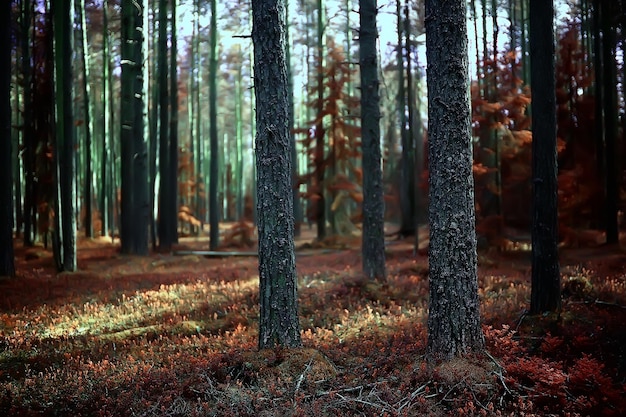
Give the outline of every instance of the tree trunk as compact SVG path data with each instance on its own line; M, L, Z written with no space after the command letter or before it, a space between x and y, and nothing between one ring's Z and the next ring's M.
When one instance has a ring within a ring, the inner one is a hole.
M12 169L11 110L11 48L8 46L12 44L11 29L11 2L5 0L0 7L0 41L6 47L0 48L0 276L15 276L13 241L13 221Z
M601 53L602 53L603 89L604 140L605 148L606 167L605 178L605 193L606 197L605 210L606 244L617 244L619 240L618 219L619 186L618 181L617 157L619 153L617 149L618 122L617 85L617 73L615 53L616 47L616 29L613 23L617 12L614 1L601 0L600 22L602 34Z
M179 109L178 102L178 91L177 40L177 0L172 0L171 5L171 34L170 39L171 43L170 52L170 113L169 127L170 129L169 138L169 170L171 191L171 197L168 202L170 206L169 212L174 214L171 221L168 223L173 240L172 243L178 243L177 220L178 206L178 137L178 113Z
M465 0L427 0L425 4L426 15L427 79L428 92L430 188L429 214L430 224L430 290L427 355L432 360L449 360L456 356L480 351L484 346L479 313L473 179L472 172L471 113L468 92L468 49Z
M81 22L81 28L80 33L82 44L83 74L83 99L85 123L85 170L84 193L85 215L85 235L89 238L93 237L92 212L92 135L93 128L92 123L92 116L90 100L90 87L89 83L90 75L90 64L86 22L85 13L85 0L81 0L79 9Z
M326 210L325 187L325 145L324 141L325 135L323 120L324 100L324 20L323 0L317 0L317 60L316 64L317 74L317 122L315 128L315 147L314 162L316 174L315 185L318 194L314 204L316 208L317 239L321 241L326 237Z
M291 185L291 147L289 135L288 86L284 43L285 13L283 0L252 0L253 18L252 38L254 45L254 80L256 99L256 117L257 123L256 150L259 246L260 312L259 349L270 348L278 345L288 347L301 347L301 341L298 317L295 256L293 233L294 226Z
M25 182L24 189L24 234L23 236L24 246L30 247L34 245L36 203L35 180L35 159L36 147L33 124L33 77L34 75L31 60L31 22L32 18L31 9L33 5L32 1L22 0L21 29L22 75L24 80L23 97L23 122L24 126L23 137L23 154L24 178Z
M553 22L554 9L552 0L530 0L530 51L532 111L532 165L533 191L532 228L531 232L532 250L531 315L549 311L558 311L561 305L560 286L560 276L558 258L557 168L556 107L554 49Z
M148 209L149 205L147 169L147 151L144 136L143 113L143 58L142 54L143 38L143 0L122 0L122 53L121 94L122 98L121 107L121 142L122 178L121 191L122 195L121 208L121 252L127 254L148 255Z
M211 20L210 24L211 30L210 58L209 69L209 90L210 112L209 116L210 130L210 167L209 200L210 246L210 250L216 250L219 245L219 217L218 193L219 171L219 160L217 118L217 15L216 6L217 0L211 0Z
M57 213L61 220L62 268L66 271L73 271L77 270L76 253L76 224L75 201L75 139L73 121L73 109L72 90L73 82L72 59L72 23L73 9L71 1L53 4L52 14L54 19L55 57L55 64L56 114L57 154L59 170L59 186L60 194L59 198L60 208Z
M173 188L171 183L172 177L170 174L170 139L168 134L169 122L168 115L169 101L167 79L168 79L167 62L167 0L159 0L159 9L158 18L159 22L158 37L158 62L157 66L159 90L159 170L160 180L158 205L159 209L158 232L160 250L164 252L170 251L174 241L174 237L170 226L173 221L176 225L176 220L177 213L171 211L170 199L176 198L172 192Z
M384 207L380 139L380 106L377 50L376 45L378 34L376 23L377 9L377 0L360 0L360 33L359 38L360 48L361 100L362 158L363 174L363 223L362 252L363 272L367 278L386 281L384 242Z

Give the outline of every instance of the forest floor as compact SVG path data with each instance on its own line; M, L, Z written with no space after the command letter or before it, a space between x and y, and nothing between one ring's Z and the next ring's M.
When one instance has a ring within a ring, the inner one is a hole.
M110 239L81 239L78 246L78 272L56 274L50 252L42 247L24 249L20 241L15 241L18 278L0 280L0 415L103 416L496 416L626 416L626 253L618 247L562 249L563 305L560 315L527 316L530 292L530 255L528 251L487 251L479 255L479 283L486 348L484 354L432 367L425 362L428 285L428 266L424 247L414 256L412 239L389 241L387 247L388 284L362 282L360 240L344 238L320 244L311 243L314 234L307 228L297 243L297 262L303 349L257 350L258 298L257 258L253 256L206 256L188 251L207 249L207 239L184 238L177 248L180 254L152 254L147 257L122 256Z

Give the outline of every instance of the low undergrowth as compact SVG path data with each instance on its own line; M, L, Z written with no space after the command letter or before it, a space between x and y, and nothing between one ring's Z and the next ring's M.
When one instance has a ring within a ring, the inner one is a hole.
M14 416L46 415L101 416L384 416L535 416L620 416L626 414L626 336L624 331L626 296L624 269L602 277L590 264L565 269L564 282L583 280L582 291L568 290L560 316L526 317L529 294L528 278L523 270L500 261L500 267L480 268L480 292L487 350L483 354L435 366L426 364L427 265L424 259L415 260L409 250L388 254L389 278L388 285L364 284L359 280L358 253L353 250L298 258L299 286L303 349L257 350L258 282L254 259L153 258L134 260L113 255L84 264L80 273L59 275L21 265L28 272L16 280L0 282L0 414Z

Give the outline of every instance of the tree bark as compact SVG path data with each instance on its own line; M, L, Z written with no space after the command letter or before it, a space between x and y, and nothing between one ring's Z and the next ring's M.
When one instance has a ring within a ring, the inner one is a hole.
M57 146L57 155L59 167L59 187L60 193L57 214L61 219L62 268L66 271L73 271L77 270L76 253L76 230L75 195L76 168L75 163L75 137L73 125L73 109L72 90L73 82L72 59L72 25L73 8L71 0L53 4L52 14L54 19L55 57L56 118Z
M6 47L0 48L0 276L15 276L13 242L13 218L12 169L11 110L11 48L7 46L12 44L11 35L11 2L5 0L0 7L0 41Z
M291 187L291 147L289 134L288 85L285 54L285 13L283 0L252 0L253 20L252 38L254 45L254 81L256 100L256 118L257 124L256 151L259 247L260 307L259 349L277 346L294 347L301 346L296 287L297 279L295 262L293 205Z
M553 20L554 13L553 0L530 0L530 53L532 112L532 168L533 188L532 231L531 229L532 251L531 314L538 314L543 312L559 310L561 305L560 286L560 275L558 259L557 165L556 107Z
M216 6L217 0L211 0L211 21L210 25L211 29L210 59L209 68L209 99L210 103L209 116L210 153L209 204L210 244L210 250L216 250L219 245L219 225L220 213L218 201L219 165L218 135L217 124L217 18L217 10Z
M378 35L376 23L377 11L377 0L360 0L360 32L359 36L360 48L361 100L362 158L363 176L363 203L362 208L363 218L362 253L363 271L366 278L386 281L384 242L384 207L380 139L380 106L377 50L376 46Z
M485 346L481 329L478 295L473 176L472 175L471 115L468 91L468 48L466 18L466 2L462 0L427 0L425 4L426 15L427 79L428 92L430 188L429 214L430 226L430 290L427 355L432 360L449 360L454 357L479 351Z

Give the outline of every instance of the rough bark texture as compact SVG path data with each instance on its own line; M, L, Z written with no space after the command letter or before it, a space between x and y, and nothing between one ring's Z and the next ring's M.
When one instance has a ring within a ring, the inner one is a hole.
M297 300L295 256L293 234L294 226L291 184L291 147L289 135L288 86L285 57L285 12L283 0L252 0L253 24L252 37L254 45L254 83L256 99L256 114L257 132L256 139L257 201L259 241L260 313L259 348L267 348L279 345L287 347L300 347L301 341L297 310Z
M376 45L378 34L376 23L377 9L377 0L360 0L360 37L361 111L362 141L363 193L363 203L362 207L363 217L362 255L363 271L367 278L384 281L386 277L384 246L384 207L380 139L380 120L378 66Z
M12 188L13 184L12 177L12 157L10 88L11 80L11 50L8 46L11 42L11 2L5 0L0 7L0 42L6 46L0 49L0 276L15 276L12 226L13 224L13 214L11 209L13 205Z
M122 4L122 77L121 128L121 168L122 173L121 192L122 196L121 207L121 253L145 255L148 253L148 223L149 209L147 155L143 124L143 70L142 46L143 38L142 27L143 0L124 0Z
M532 270L531 313L535 314L548 311L557 311L561 305L560 288L560 274L558 261L557 158L555 76L553 24L553 0L530 0L530 51L531 59L532 129L533 133L532 152L533 194L532 227Z
M428 355L431 360L448 360L457 356L481 350L484 345L479 313L473 179L472 175L471 120L468 86L468 48L466 21L466 2L462 0L426 0L427 86L428 90L430 189L429 216L430 222L430 299L428 325Z

